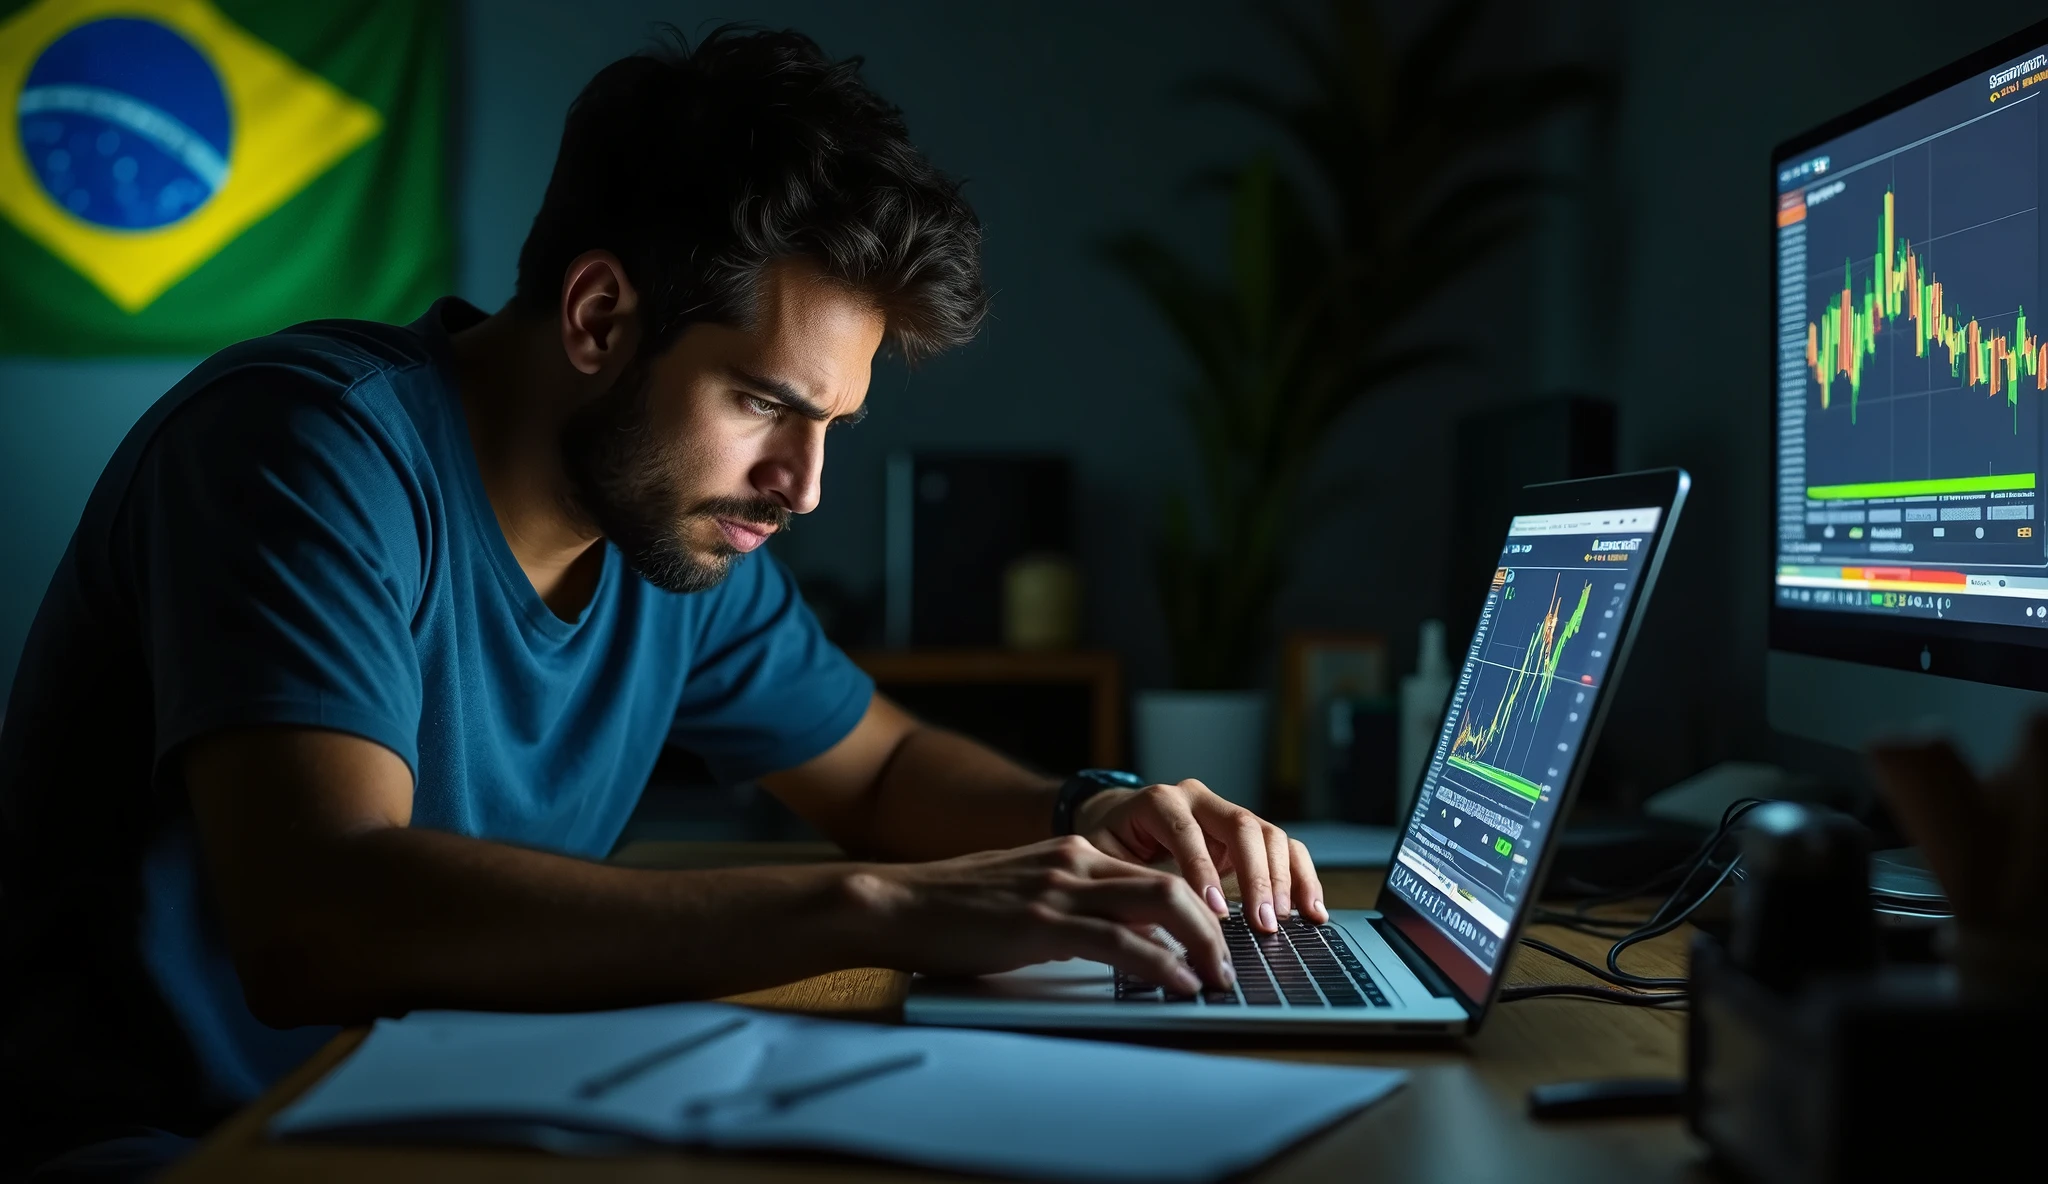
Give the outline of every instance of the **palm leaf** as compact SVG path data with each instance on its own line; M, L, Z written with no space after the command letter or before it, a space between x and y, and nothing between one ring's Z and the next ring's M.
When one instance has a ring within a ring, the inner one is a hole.
M1610 74L1571 65L1468 73L1460 68L1491 0L1445 0L1404 45L1389 39L1373 0L1324 0L1314 19L1302 5L1282 3L1261 10L1298 65L1304 89L1293 94L1237 77L1202 75L1180 89L1185 97L1246 110L1291 144L1308 170L1300 176L1269 152L1240 165L1196 173L1186 191L1228 200L1229 234L1219 268L1199 267L1146 232L1128 231L1098 243L1099 256L1138 288L1194 364L1194 378L1179 393L1203 479L1198 492L1170 492L1152 557L1178 684L1187 687L1240 687L1250 680L1299 540L1334 506L1359 495L1367 481L1356 474L1312 484L1311 475L1335 426L1362 403L1407 378L1459 363L1470 351L1455 342L1400 345L1421 305L1528 231L1538 200L1556 188L1554 179L1535 169L1486 163L1542 122L1571 107L1601 108L1615 93Z

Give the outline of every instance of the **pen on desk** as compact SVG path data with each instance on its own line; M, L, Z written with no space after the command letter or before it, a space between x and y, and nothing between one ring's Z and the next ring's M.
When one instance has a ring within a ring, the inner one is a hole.
M851 1067L837 1072L774 1088L741 1090L730 1094L692 1100L685 1108L686 1115L697 1117L721 1104L758 1099L768 1107L779 1110L839 1089L922 1064L928 1058L924 1051L913 1051L889 1058Z
M750 1022L746 1017L736 1017L723 1023L663 1045L607 1071L588 1078L577 1087L575 1095L582 1100L593 1100L669 1061L740 1030Z

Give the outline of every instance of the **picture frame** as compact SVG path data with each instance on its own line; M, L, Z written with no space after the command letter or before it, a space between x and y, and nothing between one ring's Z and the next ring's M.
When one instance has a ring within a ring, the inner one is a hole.
M1378 698L1392 695L1392 674L1384 635L1372 631L1296 630L1284 633L1274 739L1272 771L1274 784L1300 804L1309 757L1313 711L1338 693L1355 698Z

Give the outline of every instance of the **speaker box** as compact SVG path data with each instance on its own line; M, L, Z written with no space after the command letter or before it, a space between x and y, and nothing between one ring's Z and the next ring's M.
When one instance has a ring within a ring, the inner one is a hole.
M1492 408L1463 417L1456 426L1453 472L1452 523L1448 546L1448 598L1446 621L1452 661L1457 661L1476 624L1494 571L1499 566L1500 550L1517 492L1525 485L1612 474L1616 463L1616 414L1613 405L1597 398L1567 396Z
M1046 455L917 453L891 456L886 474L885 636L893 647L991 647L1000 644L1005 572L1013 561L1033 553L1072 554L1071 470L1066 457Z

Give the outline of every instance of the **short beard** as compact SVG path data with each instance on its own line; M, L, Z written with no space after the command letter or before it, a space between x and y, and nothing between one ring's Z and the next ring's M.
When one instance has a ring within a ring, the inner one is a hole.
M685 538L684 529L692 520L725 518L785 529L790 511L768 499L715 498L685 508L678 480L679 467L651 432L648 402L650 374L643 362L635 361L608 390L577 411L565 425L560 438L561 461L570 483L570 513L608 538L635 572L658 588L681 595L707 590L722 581L742 554L720 536L708 555Z

